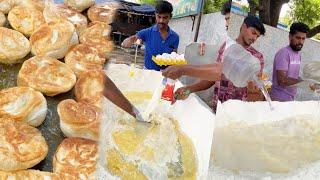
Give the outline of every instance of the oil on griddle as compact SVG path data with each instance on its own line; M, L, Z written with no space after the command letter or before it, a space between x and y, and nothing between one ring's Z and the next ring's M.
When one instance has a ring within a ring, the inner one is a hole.
M45 96L47 101L47 105L48 109L46 117L43 123L37 128L40 130L46 141L48 146L48 153L45 159L35 166L29 169L36 169L38 170L52 172L53 161L53 157L59 144L60 144L65 137L60 128L60 120L57 111L57 105L62 101L66 99L75 99L74 94L74 88L68 92L51 97ZM3 89L17 86L17 77L18 73L21 68L23 62L33 56L30 52L26 57L21 60L21 63L9 65L4 64L0 63L0 90ZM123 49L119 47L118 42L111 53L109 53L107 63L114 63L129 64L133 63L134 59L134 49ZM137 61L138 68L143 66L143 55L140 50L138 54ZM13 29L7 21L5 26L6 28ZM100 0L96 2L101 4L105 0ZM62 3L58 0L55 0L55 3ZM82 13L86 16L86 10Z
M64 138L64 136L60 129L59 117L57 113L57 104L64 99L73 98L73 90L69 91L69 92L52 97L45 96L47 101L48 111L45 120L38 128L41 132L44 137L45 138L49 148L48 154L44 160L31 169L36 169L44 171L48 171L52 172L52 158L57 148L57 147ZM22 64L8 65L0 64L0 89L8 88L17 86L16 83L17 76Z

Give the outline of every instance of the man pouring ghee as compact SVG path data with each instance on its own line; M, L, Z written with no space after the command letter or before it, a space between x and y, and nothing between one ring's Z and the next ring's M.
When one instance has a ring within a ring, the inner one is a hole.
M179 38L178 34L171 29L168 24L172 17L173 8L170 2L164 1L159 1L155 8L156 24L148 28L144 29L140 31L135 35L129 37L123 41L122 46L127 48L131 47L133 43L141 44L141 40L145 44L144 61L144 66L146 69L159 71L166 68L166 66L159 66L152 60L152 56L161 55L159 54L167 53L176 52L179 44Z

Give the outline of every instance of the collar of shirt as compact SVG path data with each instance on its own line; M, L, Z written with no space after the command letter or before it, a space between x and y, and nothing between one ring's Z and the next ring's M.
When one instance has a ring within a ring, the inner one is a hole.
M300 51L295 51L290 47L292 46L288 45L287 48L291 53L296 54L300 54Z
M153 31L159 32L159 28L157 24L155 24L152 28ZM169 32L167 39L168 39L170 35L173 35L173 32L169 26L168 27L168 34Z

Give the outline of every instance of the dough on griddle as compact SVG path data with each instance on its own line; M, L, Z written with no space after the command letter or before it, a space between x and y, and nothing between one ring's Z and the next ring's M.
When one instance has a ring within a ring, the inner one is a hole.
M89 45L94 46L102 51L107 55L112 51L114 46L113 42L110 37L111 30L111 26L103 22L99 22L97 21L89 24L89 27L82 32L80 36L79 41L84 44L88 44Z
M48 147L44 138L39 130L25 123L19 122L5 118L0 120L0 170L5 171L10 171L21 170L30 168L34 166L43 160L46 156L48 152Z
M99 140L99 127L101 119L102 114L101 109L89 103L85 102L77 102L72 99L69 99L62 101L58 104L57 109L60 120L60 127L63 133L68 137L80 137L95 140Z
M78 35L79 35L87 28L88 22L87 18L85 16L78 12L69 8L66 6L62 4L56 5L58 4L47 4L43 12L44 17L47 23L48 22L53 22L62 20L66 20L72 23L76 29Z
M69 51L65 58L65 62L74 72L77 76L78 77L82 74L89 71L99 71L103 69L104 64L106 60L105 54L100 50L94 46L89 45L85 44L80 44L78 45L77 45Z
M9 118L13 120L18 121L24 122L32 126L36 127L40 125L44 120L46 116L47 110L47 102L45 98L41 92L33 90L32 88L26 87L12 87L14 88L2 89L0 92L0 118Z
M85 101L94 105L101 108L102 106L103 92L105 85L105 76L106 78L105 72L101 70L102 71L89 71L83 74L79 77L75 86L75 94L77 101Z
M53 158L53 172L60 174L63 176L67 176L67 175L75 177L78 179L88 180L95 179L93 174L96 170L96 166L98 157L98 149L97 142L91 140L80 138L65 138L62 142L58 147L55 154Z
M43 24L45 23L45 20L42 14L42 12L34 8L30 8L22 6L16 6L9 12L8 16L8 20L11 26L16 30L24 34L24 35L28 37L38 28Z
M46 56L35 56L30 59L26 60L23 64L18 74L17 81L18 86L28 86L43 93L48 96L54 96L58 94L67 92L72 89L76 82L76 77L71 68L69 68L66 64L59 61L53 58Z
M88 17L92 22L97 21L103 22L109 24L113 22L116 15L117 9L119 8L119 4L115 2L108 2L101 4L97 4L89 8L87 13L88 15Z
M95 0L64 0L64 3L68 6L78 11L79 12L81 12L86 9L92 6L93 4L94 6Z
M25 57L30 51L31 47L30 46L29 40L21 33L17 31L3 27L0 27L0 63L11 64L17 63L21 62L21 59Z
M46 23L39 27L30 37L31 51L33 55L44 55L59 59L63 58L71 47L78 44L78 37L74 25L68 21L64 20L60 20L62 21L58 21Z

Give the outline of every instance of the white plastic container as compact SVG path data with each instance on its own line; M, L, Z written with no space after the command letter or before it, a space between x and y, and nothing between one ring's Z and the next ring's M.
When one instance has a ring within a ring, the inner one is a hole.
M237 87L246 87L248 82L249 81L253 80L254 76L256 76L258 73L260 69L260 64L256 57L252 56L248 51L239 44L233 44L226 48L226 49L224 53L223 66L223 67L222 71L225 77L229 80Z

